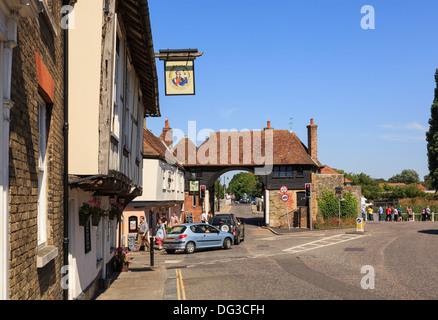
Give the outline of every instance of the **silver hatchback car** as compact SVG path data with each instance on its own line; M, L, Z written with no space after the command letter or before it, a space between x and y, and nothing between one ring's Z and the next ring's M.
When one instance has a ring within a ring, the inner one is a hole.
M221 231L213 226L202 223L191 223L173 226L166 235L163 242L163 247L167 253L171 254L178 250L184 250L187 254L193 253L196 249L216 247L222 247L226 249L230 249L232 245L232 234Z

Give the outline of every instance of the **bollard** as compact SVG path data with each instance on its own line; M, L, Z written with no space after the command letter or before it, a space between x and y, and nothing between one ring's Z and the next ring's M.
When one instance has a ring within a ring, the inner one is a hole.
M153 237L150 237L150 265L153 266L154 266L154 244Z

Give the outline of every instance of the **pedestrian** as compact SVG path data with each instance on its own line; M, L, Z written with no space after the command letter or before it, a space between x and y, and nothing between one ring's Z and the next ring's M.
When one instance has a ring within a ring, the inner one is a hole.
M428 204L425 210L425 219L426 221L430 221L430 212L431 214L430 209Z
M391 215L391 210L389 206L387 206L386 213L386 221L390 221Z
M178 224L179 224L179 219L176 215L176 212L173 212L173 214L171 218L170 219L170 226L172 227Z
M407 221L412 221L412 209L410 205L408 208L407 206Z
M209 211L208 216L208 223L210 224L213 218L213 213L212 215L211 211Z
M168 224L168 222L165 214L163 213L161 218L162 222L164 225L165 226L169 225Z
M373 210L371 206L369 206L367 210L368 214L368 217L369 221L373 221Z
M391 214L392 221L397 221L397 214L398 212L396 207L393 207L392 212L392 216Z
M208 217L206 212L204 211L201 216L201 222L204 223L208 223Z
M165 226L161 219L159 219L157 225L157 229L155 237L156 244L160 245L159 246L158 249L161 250L162 250L162 245L165 234Z
M380 204L378 211L379 217L379 221L384 221L383 214L383 209L381 205Z
M144 244L144 249L145 251L150 250L150 244L148 238L149 230L149 226L147 222L144 217L145 216L140 216L140 226L138 230L137 237L137 246L135 250L136 252L140 251L142 245L143 246Z
M422 212L422 221L425 221L425 209L423 209Z
M397 209L398 216L398 220L403 221L402 212L401 205L399 205Z
M362 215L363 221L367 221L366 220L365 205L363 208L362 206Z

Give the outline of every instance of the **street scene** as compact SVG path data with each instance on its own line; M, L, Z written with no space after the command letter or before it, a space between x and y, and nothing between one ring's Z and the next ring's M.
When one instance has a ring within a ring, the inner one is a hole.
M256 212L252 212L250 204L238 204L231 207L230 211L238 217L245 226L245 240L238 245L234 245L231 250L217 249L201 249L193 254L186 254L182 251L171 254L159 251L155 253L155 264L161 266L165 275L162 280L162 288L157 288L156 298L175 300L320 300L382 300L386 301L399 300L435 299L438 293L435 284L438 280L435 268L438 257L434 248L438 230L434 222L406 222L402 223L376 222L367 222L364 233L356 233L354 228L312 231L298 231L272 230L260 227L262 216ZM150 252L135 253L132 265L135 269L138 259L147 265L150 263ZM116 289L110 288L96 299L123 299ZM147 291L136 291L131 287L131 293L135 299L149 299ZM114 286L122 285L123 279L114 279Z
M297 310L332 312L343 302L356 303L355 315L379 310L366 303L437 301L438 293L438 82L437 1L293 0L0 0L0 301L88 301L93 306L106 301L111 312L119 311L130 317L157 307L165 319L183 315L192 318L242 316L257 317L294 316ZM131 309L127 302L139 303Z

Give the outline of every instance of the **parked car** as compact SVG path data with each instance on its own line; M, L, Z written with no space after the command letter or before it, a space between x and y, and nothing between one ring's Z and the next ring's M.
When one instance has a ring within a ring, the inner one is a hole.
M220 230L210 225L202 223L188 223L190 224L185 224L173 226L166 235L163 241L163 248L170 254L175 253L176 250L185 250L185 252L189 254L200 248L222 247L225 249L230 249L232 245L232 236L228 233Z
M231 233L234 237L234 244L238 245L242 241L244 240L245 234L244 224L233 214L217 214L211 219L210 224L217 227L222 231Z

